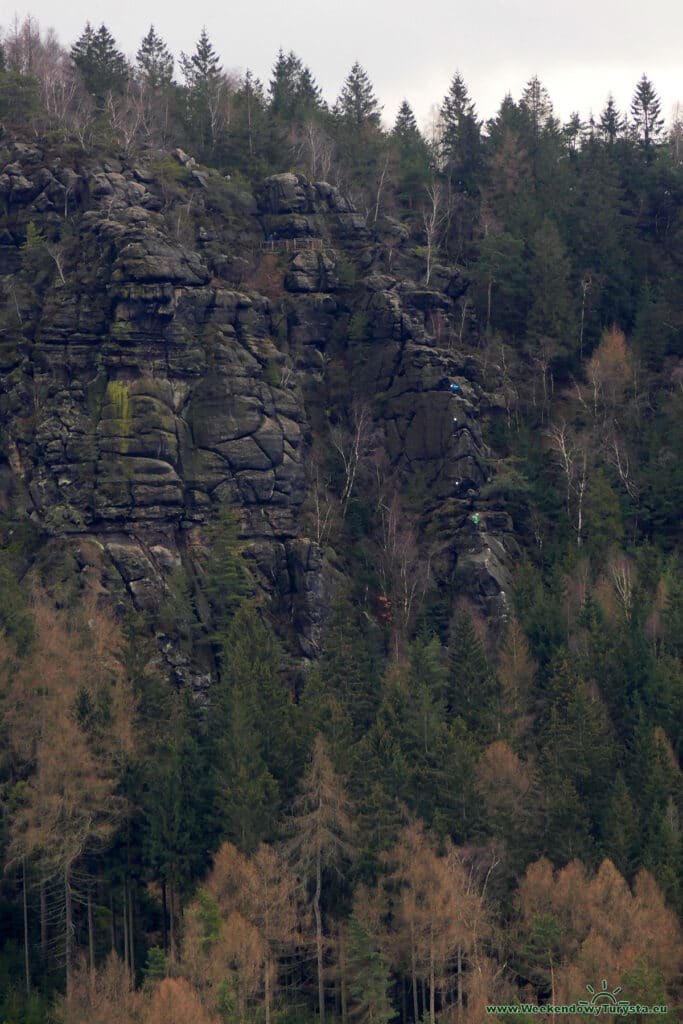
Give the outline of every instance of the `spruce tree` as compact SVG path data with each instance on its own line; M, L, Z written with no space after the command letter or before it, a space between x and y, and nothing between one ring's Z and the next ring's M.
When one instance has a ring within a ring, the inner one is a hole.
M613 145L624 132L626 125L625 119L616 106L613 96L610 93L605 107L600 117L600 130L604 140L608 145Z
M665 121L661 116L661 102L652 84L644 73L636 87L631 106L631 114L640 141L648 154L660 135Z
M483 642L477 634L470 615L462 609L456 614L449 638L449 678L446 698L449 712L453 717L460 716L469 730L481 741L488 741L494 737L496 725L497 696L499 687L490 667Z
M519 105L527 131L530 144L538 143L543 132L551 125L553 118L553 109L551 100L547 90L540 81L537 76L533 76L525 86Z
M195 52L189 56L181 52L181 68L189 89L194 90L205 88L217 78L221 70L219 59L204 27L196 44Z
M581 121L580 115L577 111L573 111L569 119L563 127L563 134L567 142L567 146L571 154L576 154L580 148L582 139L586 130L586 124Z
M481 132L475 109L461 74L457 71L451 82L448 94L444 99L440 113L442 129L441 134L441 152L452 187L458 191L471 192L476 190L481 168Z
M129 76L129 69L125 56L116 47L115 39L103 23L96 32L88 22L84 31L71 49L71 60L82 76L86 88L95 98L98 104L102 104L107 93L122 90Z
M186 83L188 118L202 155L211 156L216 142L218 118L218 111L222 82L221 67L219 59L208 36L207 30L203 28L193 54L188 55L181 51L180 65Z
M270 772L282 784L293 785L292 764L297 760L299 745L292 729L293 708L291 695L280 673L282 655L275 639L261 620L257 608L247 601L237 611L226 634L221 661L222 686L230 693L239 688L241 702L247 704L251 710L259 753Z
M251 71L247 70L234 98L229 140L229 153L232 166L249 177L253 176L264 177L271 171L272 144L273 140L272 123L263 84Z
M397 114L393 129L393 135L397 140L404 141L416 139L420 134L413 111L408 102L404 99L401 104Z
M245 599L253 593L253 587L241 553L241 546L239 538L239 523L235 513L231 506L223 505L219 510L216 518L207 529L207 535L211 548L204 581L204 590L210 602L214 627L214 640L219 645L223 644L231 621L235 613Z
M273 116L283 121L300 120L323 107L322 93L309 68L304 66L300 59L292 50L287 54L280 50L277 56L269 88L270 100L270 109Z
M215 756L216 806L221 836L233 842L243 851L252 852L262 840L273 839L277 813L279 806L279 788L264 760L261 749L260 722L250 694L241 684L230 686L221 713L222 733L218 739Z
M414 113L405 98L399 109L390 138L392 149L396 151L397 160L398 194L400 202L407 210L416 212L431 178L432 164L430 149L418 128Z
M554 221L546 219L534 234L532 240L532 253L528 271L527 284L534 298L527 320L527 330L532 344L545 350L551 357L560 353L568 344L573 326L572 307L572 298L569 285L570 266L560 234Z
M381 107L374 93L373 87L366 72L359 63L355 62L343 85L335 108L339 116L347 125L357 128L368 126L379 128L381 121Z
M152 91L168 87L172 83L174 62L171 54L163 40L156 32L155 28L151 24L149 31L142 41L136 55L138 73L143 83Z
M348 945L347 949L349 980L349 990L351 998L350 1015L361 1024L385 1024L395 1016L388 993L389 985L389 965L385 956L379 947L379 942L370 932L362 919L365 907L361 901L367 902L370 894L361 888L357 898L358 908L349 921Z

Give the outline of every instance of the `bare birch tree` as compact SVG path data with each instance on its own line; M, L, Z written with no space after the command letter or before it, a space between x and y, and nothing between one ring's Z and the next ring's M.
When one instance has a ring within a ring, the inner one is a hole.
M443 183L434 179L431 184L425 187L426 200L422 212L422 220L426 238L426 260L425 285L429 285L432 271L434 251L439 245L452 213L450 195Z
M343 474L341 492L342 516L346 516L349 504L354 492L359 470L363 463L369 459L376 447L376 440L370 407L366 402L355 401L351 408L349 429L345 430L341 425L334 426L330 433L332 447L340 457Z

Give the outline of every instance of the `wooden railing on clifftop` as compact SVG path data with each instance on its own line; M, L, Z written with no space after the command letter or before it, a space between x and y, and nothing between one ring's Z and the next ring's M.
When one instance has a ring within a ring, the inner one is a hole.
M298 237L299 238L279 239L271 239L265 240L260 243L260 247L262 251L282 252L299 251L321 251L323 247L323 242L322 238Z

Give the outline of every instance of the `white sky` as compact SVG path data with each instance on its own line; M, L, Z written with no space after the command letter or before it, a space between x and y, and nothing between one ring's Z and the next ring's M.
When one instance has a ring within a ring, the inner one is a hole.
M678 0L546 0L484 0L479 7L450 0L266 0L210 0L194 5L184 0L70 0L60 5L51 0L35 0L12 7L12 0L3 0L0 21L5 30L15 17L32 13L43 29L54 27L63 45L72 45L88 19L96 28L104 20L122 50L132 57L152 22L176 57L182 49L191 53L204 24L226 70L252 70L267 85L277 50L294 50L313 73L330 103L337 97L342 82L355 59L364 66L384 107L384 120L390 125L403 96L410 102L421 124L426 124L432 104L441 102L456 68L462 72L480 117L492 117L508 90L517 100L526 81L536 73L550 93L557 115L565 118L576 108L584 116L601 111L611 90L620 109L627 110L636 84L645 71L662 99L662 111L668 121L675 102L683 100L683 4Z

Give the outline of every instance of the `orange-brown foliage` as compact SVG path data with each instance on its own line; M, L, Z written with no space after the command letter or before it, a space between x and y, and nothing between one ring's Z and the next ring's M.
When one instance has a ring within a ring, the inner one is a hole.
M216 1019L208 1013L190 984L182 978L165 978L160 983L142 1017L142 1024L211 1024Z

